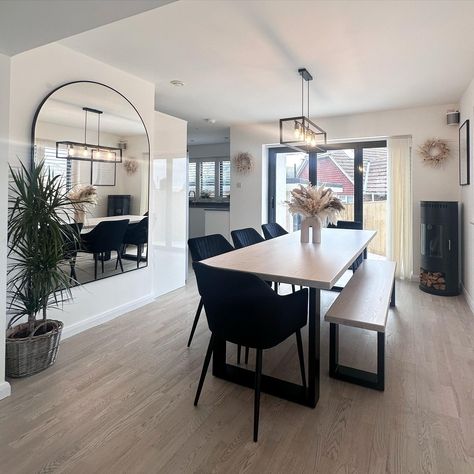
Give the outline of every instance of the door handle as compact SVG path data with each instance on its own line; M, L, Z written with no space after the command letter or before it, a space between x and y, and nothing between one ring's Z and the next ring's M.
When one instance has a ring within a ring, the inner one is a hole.
M448 250L451 251L451 241L449 238L448 243Z

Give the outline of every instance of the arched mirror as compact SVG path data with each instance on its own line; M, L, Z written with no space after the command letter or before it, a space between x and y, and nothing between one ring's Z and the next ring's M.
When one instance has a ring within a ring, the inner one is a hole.
M32 128L33 158L37 164L42 161L51 174L61 176L62 182L72 201L77 202L71 222L80 233L80 243L72 242L66 256L65 263L73 281L81 284L145 267L148 259L148 221L150 148L146 128L137 110L123 95L108 86L94 82L80 81L61 86L47 96L37 110Z

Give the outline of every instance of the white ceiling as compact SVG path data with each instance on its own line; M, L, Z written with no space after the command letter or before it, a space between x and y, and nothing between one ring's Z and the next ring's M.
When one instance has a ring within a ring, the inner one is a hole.
M474 74L474 1L244 1L183 0L64 40L64 44L156 83L156 108L190 121L190 140L209 133L222 142L229 125L240 122L276 120L280 117L300 114L300 81L296 69L305 65L316 78L311 84L311 115L316 117L457 102ZM173 87L169 83L173 78L186 82L185 87ZM216 125L206 124L205 118L216 118Z
M33 48L125 18L161 6L175 0L49 0L0 0L0 53L11 56Z
M68 127L83 129L85 114L82 107L87 107L102 111L100 119L101 123L101 131L121 137L136 135L145 135L144 126L138 114L128 101L111 89L98 84L88 83L75 83L63 87L51 95L42 107L37 120L41 123L45 122ZM97 129L97 115L89 114L89 128Z

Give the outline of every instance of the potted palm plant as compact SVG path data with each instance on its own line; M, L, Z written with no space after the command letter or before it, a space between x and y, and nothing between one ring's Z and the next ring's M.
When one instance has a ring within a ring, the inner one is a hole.
M65 258L66 246L70 244L70 238L79 239L78 233L69 224L73 209L61 177L46 173L43 162L28 169L23 165L17 170L10 167L11 179L9 204L8 240L9 258L8 281L8 311L11 316L6 335L6 366L7 376L20 377L34 374L47 368L55 362L63 326L63 322L48 318L48 308L59 307L71 297L70 286L72 282L63 265Z

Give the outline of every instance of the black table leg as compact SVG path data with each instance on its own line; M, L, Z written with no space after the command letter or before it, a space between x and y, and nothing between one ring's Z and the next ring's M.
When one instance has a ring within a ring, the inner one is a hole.
M320 289L310 288L309 291L309 318L308 327L309 331L308 340L308 405L314 408L319 400L320 385Z

